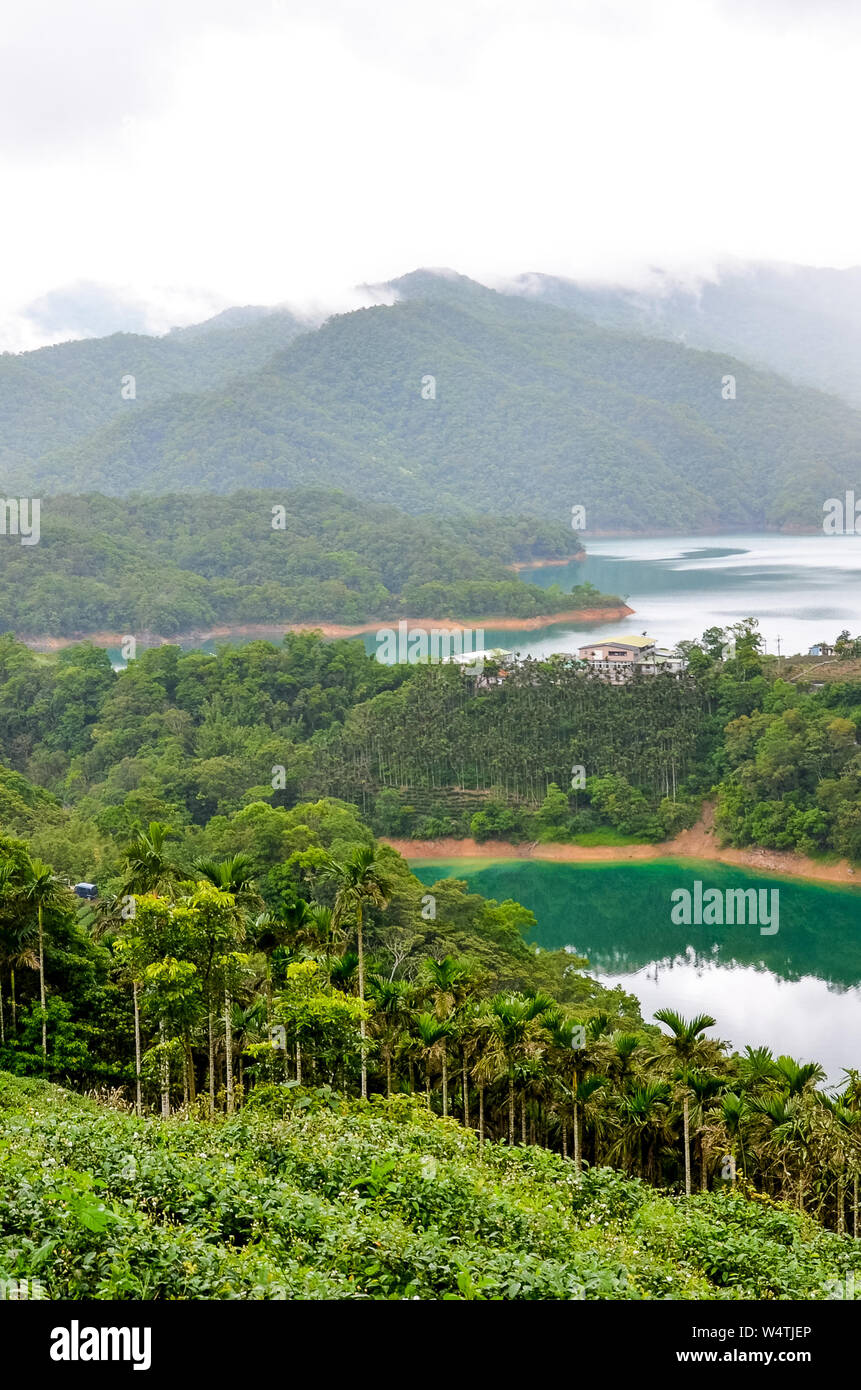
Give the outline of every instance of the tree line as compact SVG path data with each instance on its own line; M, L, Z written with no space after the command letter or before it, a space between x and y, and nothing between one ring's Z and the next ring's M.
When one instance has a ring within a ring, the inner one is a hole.
M89 947L107 962L115 1032L107 1050L136 1110L210 1118L239 1111L258 1087L332 1088L361 1097L423 1091L433 1109L489 1140L544 1146L582 1166L612 1165L658 1186L679 1186L686 1194L727 1184L792 1203L836 1230L858 1236L858 1182L861 1169L861 1074L849 1069L837 1093L825 1088L822 1067L751 1047L738 1054L709 1032L717 1021L706 1013L689 1020L666 1008L644 1025L632 1000L589 982L565 953L531 953L522 932L531 918L515 905L475 904L459 885L443 882L424 892L392 850L379 846L339 803L321 804L293 814L294 843L305 845L262 876L248 850L184 860L168 826L155 822L126 841L116 890L80 907L74 920L79 957ZM75 1066L68 1040L91 1030L94 980L83 983L67 931L74 900L58 876L17 841L0 843L0 1053L4 1067L27 1074L69 1077ZM46 953L71 998L46 995ZM21 975L39 979L22 1018ZM99 1066L78 1071L78 1085L98 1084ZM329 818L328 846L308 827Z

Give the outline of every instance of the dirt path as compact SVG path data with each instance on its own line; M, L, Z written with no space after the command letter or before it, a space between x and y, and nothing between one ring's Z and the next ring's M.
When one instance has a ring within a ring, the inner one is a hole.
M828 865L802 854L769 850L759 847L741 849L719 846L714 829L714 808L707 805L700 822L670 840L659 843L622 846L583 846L564 844L518 844L494 841L478 842L473 839L404 840L394 839L383 840L409 860L454 858L540 860L560 862L637 862L669 858L719 862L783 876L839 884L861 884L861 876L846 859Z

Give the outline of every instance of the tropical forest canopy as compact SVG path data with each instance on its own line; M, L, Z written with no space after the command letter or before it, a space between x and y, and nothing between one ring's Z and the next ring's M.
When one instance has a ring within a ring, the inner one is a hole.
M103 632L164 635L217 624L328 622L352 624L409 617L467 620L491 616L523 618L620 603L586 583L569 591L523 583L509 567L515 563L568 556L580 546L569 525L527 517L456 515L410 516L388 505L360 501L344 493L311 488L292 491L245 491L224 495L113 498L99 495L47 498L41 505L39 545L20 545L10 537L0 547L0 582L3 592L0 631L56 636Z
M13 831L35 836L41 855L66 872L86 879L115 863L114 839L155 818L197 836L209 821L260 801L287 809L304 798L333 797L356 804L378 834L424 837L447 835L549 841L614 836L659 841L697 819L704 799L716 800L718 829L730 843L861 857L858 729L861 722L861 679L814 682L815 664L790 681L761 652L755 624L738 624L735 656L724 660L725 634L716 628L685 645L690 663L684 676L645 676L612 686L570 658L525 662L497 676L491 662L481 682L453 665L383 665L352 640L325 641L315 634L288 634L280 645L263 641L220 647L214 655L167 645L145 651L123 671L114 671L105 651L83 642L50 657L35 654L8 634L0 639L0 819Z

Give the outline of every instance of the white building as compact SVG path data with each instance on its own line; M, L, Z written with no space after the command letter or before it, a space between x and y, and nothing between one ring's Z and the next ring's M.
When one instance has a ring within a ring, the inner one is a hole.
M613 682L621 682L629 679L634 670L650 675L666 671L676 674L683 672L687 666L686 660L674 651L656 646L655 640L644 635L602 639L579 648L578 657Z

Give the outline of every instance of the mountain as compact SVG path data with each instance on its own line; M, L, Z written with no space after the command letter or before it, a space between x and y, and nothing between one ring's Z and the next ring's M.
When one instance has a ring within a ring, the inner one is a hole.
M843 270L789 265L755 265L721 270L713 280L706 280L691 288L659 273L648 290L595 285L539 274L519 275L505 290L579 313L601 326L679 341L689 346L726 352L800 382L843 397L854 406L861 406L861 266Z
M309 326L285 309L249 308L228 310L201 324L172 331L161 337L124 333L69 342L20 354L0 353L0 469L4 478L13 474L26 480L31 466L46 452L66 447L90 435L113 420L177 392L213 389L240 373L256 370ZM124 378L134 376L134 397L123 393Z
M573 506L585 507L587 531L678 531L820 527L824 500L853 485L861 446L861 416L844 402L728 356L594 323L584 315L531 296L498 293L450 272L419 271L388 286L397 302L333 317L315 331L300 333L256 369L228 376L237 333L261 334L267 318L146 342L149 353L189 352L189 390L155 399L145 368L135 401L88 434L81 427L64 447L48 446L22 468L5 465L6 484L27 492L231 491L238 487L331 486L414 513L479 511L537 515L565 523ZM115 338L60 348L74 368L61 383L86 375L72 349L105 356L115 374L120 360ZM726 400L722 382L733 376L737 396ZM204 368L212 377L199 389Z

